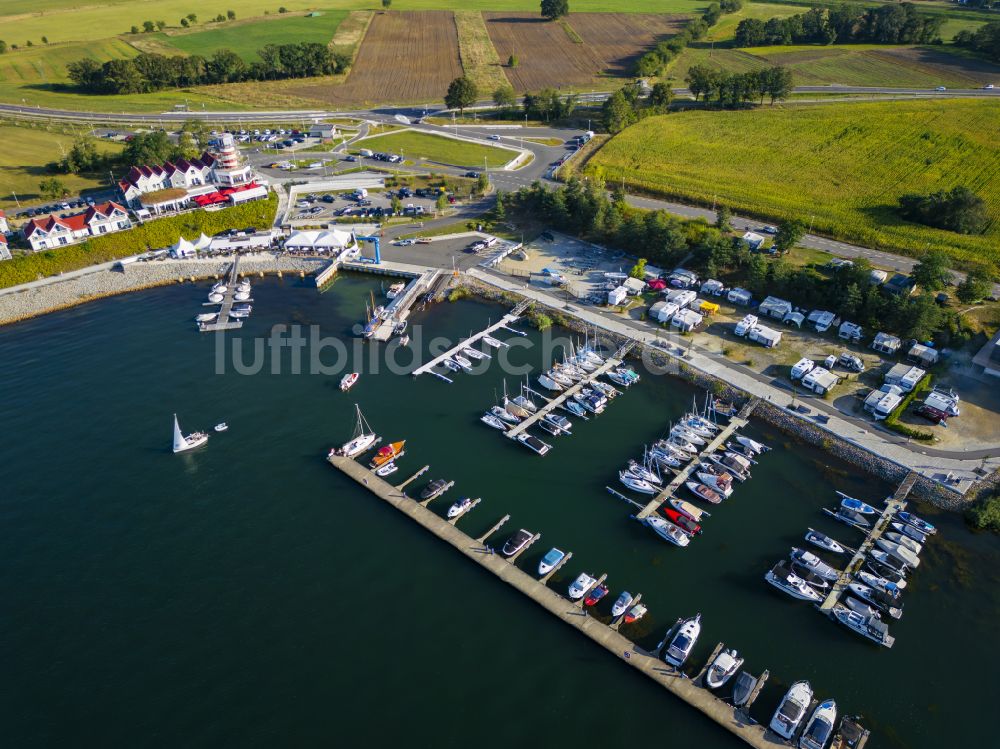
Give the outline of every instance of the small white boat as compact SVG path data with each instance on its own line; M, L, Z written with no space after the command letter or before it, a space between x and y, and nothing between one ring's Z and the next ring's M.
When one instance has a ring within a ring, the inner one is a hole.
M733 489L731 481L727 479L728 474L718 475L705 472L697 472L696 476L701 483L720 494L727 499L732 493Z
M678 668L682 666L689 656L700 634L701 629L700 614L688 619L683 622L668 644L664 658L666 662Z
M572 424L566 417L551 412L542 416L541 424L547 423L553 427L557 433L570 435Z
M676 498L672 498L668 501L672 507L678 511L686 515L694 521L700 523L703 519L712 516L708 512L684 500Z
M919 567L920 561L916 554L910 549L886 538L878 538L876 543L881 549L902 562L909 567L914 568Z
M796 599L814 602L820 602L822 598L819 593L791 571L784 562L780 562L765 574L765 581Z
M893 618L898 619L902 617L902 604L899 599L901 594L898 590L890 592L873 588L861 583L851 582L848 586L849 591L860 600L873 605L877 609L886 613Z
M245 301L250 299L250 291L237 291L233 297L235 301Z
M498 349L505 345L504 343L498 340L491 336L487 335L482 338L482 339L485 344L493 348Z
M510 399L511 401L520 407L531 413L537 412L538 408L536 404L523 394Z
M743 664L745 659L739 655L735 649L723 649L712 662L706 674L705 679L707 686L713 689L721 687L734 676Z
M224 432L228 430L228 425L226 422L222 422L214 426L214 431L219 432Z
M745 448L758 455L759 455L770 450L771 448L750 438L738 434L734 437L736 441Z
M893 595L902 590L906 585L906 581L894 582L889 580L884 577L872 573L866 570L859 570L855 573L855 577L862 583L876 590L881 590Z
M213 313L201 313L196 316L196 322L213 322L218 316L218 311Z
M222 303L224 298L222 294L212 292L208 296L208 301L213 304L218 304Z
M860 500L841 494L841 505L844 509L864 515L870 515L876 512L874 508Z
M892 522L891 527L897 531L907 536L920 544L925 544L929 536L913 526L905 523Z
M487 358L487 355L477 350L470 347L464 347L461 352L463 355L471 360L476 360L478 361Z
M246 319L250 317L250 311L230 310L229 316L233 319L239 320L242 319Z
M174 453L184 452L202 446L208 441L209 435L204 432L194 432L188 435L182 434L176 414L174 414L173 435L173 444L172 448Z
M789 689L773 715L770 724L771 730L786 740L791 739L805 717L806 711L812 699L813 691L808 681L803 680L794 683Z
M625 613L634 600L633 596L627 591L623 591L618 597L612 606L611 611L612 618L617 618Z
M362 414L358 405L356 404L356 424L353 437L340 448L335 448L330 451L331 457L337 455L352 458L370 449L380 438L373 432Z
M504 431L508 428L503 421L491 413L486 413L479 419L484 423L493 428Z
M570 378L552 368L546 374L549 378L565 388L574 386L574 381Z
M539 455L544 456L551 449L551 445L548 444L526 432L522 432L521 434L517 435L516 440L530 449Z
M539 562L538 571L538 576L544 576L553 570L566 556L565 552L553 546L543 557Z
M628 472L645 481L650 484L657 485L663 484L660 476L654 473L634 460L628 460Z
M809 528L805 536L805 540L820 548L833 553L840 554L845 552L845 548L835 540L819 532Z
M651 484L632 474L627 471L620 471L619 476L621 483L632 490L644 494L653 495L657 493L657 488Z
M605 375L609 379L616 384L626 388L630 387L632 383L616 371L608 371Z
M464 357L459 354L456 354L450 359L459 365L463 369L467 371L471 371L472 367L472 363L468 359Z
M348 391L358 381L360 374L356 372L352 372L343 376L339 385L341 391L344 392Z
M884 534L886 538L907 548L915 554L920 554L923 548L921 544L909 537L896 532L889 532Z
M380 477L384 477L390 475L394 473L398 470L398 466L393 462L389 462L381 466L374 471L375 474Z
M398 282L391 285L386 293L386 298L390 300L394 299L403 291L405 287L405 283L401 282Z
M791 554L791 558L812 572L829 581L834 581L838 579L840 572L824 562L818 557L811 552L793 547Z
M683 548L688 546L690 542L690 537L682 531L679 527L660 517L656 516L650 516L645 519L645 524L649 527L663 539L675 545Z
M473 502L471 498L465 497L460 499L450 506L446 513L448 519L453 519L461 515L465 512L472 506Z
M410 339L409 335L403 335L399 340L399 345L405 347L409 345Z
M833 610L834 617L840 622L857 633L885 647L892 647L895 638L888 634L888 626L879 619L865 617L843 606L836 605Z
M898 513L897 517L904 522L915 527L926 535L934 535L937 531L936 527L932 524L909 512L904 511Z
M558 383L546 374L542 374L538 376L538 382L544 387L550 390L558 392L564 389L563 385Z
M858 613L867 618L881 618L879 613L876 608L852 596L846 596L843 601L847 608Z
M456 362L450 359L444 359L442 363L443 365L453 372L457 372L462 370L462 367Z
M837 710L835 701L831 699L820 703L814 710L799 741L799 749L824 749L832 735L837 715Z
M676 425L670 430L672 435L695 446L705 446L707 442L705 438L694 431L680 425Z
M220 294L225 294L228 289L224 281L219 281L212 286L212 292Z
M632 606L632 607L625 615L624 623L632 623L643 618L649 609L643 603L639 603Z
M584 572L579 575L570 585L568 589L568 595L571 600L580 600L586 593L597 581L597 579Z

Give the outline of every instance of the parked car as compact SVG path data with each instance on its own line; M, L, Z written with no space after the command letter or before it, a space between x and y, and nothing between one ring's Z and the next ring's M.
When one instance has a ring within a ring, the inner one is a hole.
M777 227L770 225L766 225L761 227L761 231L767 234L772 235L777 235L778 231Z

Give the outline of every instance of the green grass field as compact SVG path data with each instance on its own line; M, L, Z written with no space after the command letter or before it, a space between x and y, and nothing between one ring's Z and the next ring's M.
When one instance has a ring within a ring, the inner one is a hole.
M339 25L347 15L346 10L323 10L321 16L311 17L303 15L289 16L277 15L246 22L237 21L232 23L218 24L206 29L188 33L154 35L158 41L183 53L210 56L219 49L227 48L249 61L259 59L256 52L267 44L286 44L300 42L313 42L329 44Z
M518 155L512 150L486 146L470 142L409 130L360 140L356 145L368 149L403 154L407 160L421 159L463 167L482 168L485 158L490 168L502 167Z
M965 100L812 105L739 111L692 111L644 120L610 140L587 165L587 172L615 184L623 180L639 190L703 204L719 203L766 219L798 218L819 232L867 246L895 249L918 255L927 247L943 249L960 261L1000 262L1000 144L994 136L1000 116L1000 102ZM964 184L985 199L992 221L985 236L960 235L904 222L894 212L900 194L944 189Z
M55 176L62 181L73 194L108 184L108 175L99 175L94 178L73 175L53 175L47 171L46 165L61 158L64 149L69 149L77 138L72 131L50 131L40 128L0 125L0 142L6 145L0 151L0 208L15 209L14 192L22 204L40 199L38 192L38 181L51 176ZM123 147L117 143L102 140L97 142L100 152L117 152Z

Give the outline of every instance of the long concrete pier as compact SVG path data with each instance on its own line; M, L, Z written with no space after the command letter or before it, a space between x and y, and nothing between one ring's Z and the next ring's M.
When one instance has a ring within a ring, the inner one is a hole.
M486 336L518 320L520 315L527 307L528 303L522 302L498 322L460 342L442 354L414 370L412 375L417 376L431 371L447 359L460 353L462 349L472 346Z
M239 255L236 255L229 271L226 291L215 322L201 323L198 329L202 332L212 332L239 329L243 324L242 320L230 319L230 314L235 301L235 297L238 280L238 273Z
M702 458L714 452L721 446L739 429L746 425L749 417L758 400L754 399L745 404L737 416L732 417L727 425L700 451L698 455L679 471L672 481L647 504L635 517L640 521L651 515L655 515L662 505L672 497L681 486L688 481L691 475L697 468Z
M899 486L893 496L886 501L886 507L865 539L858 547L852 559L840 574L836 582L832 585L829 593L819 607L821 612L831 615L833 608L862 565L869 552L889 526L896 513L905 509L907 497L918 477L916 472L911 471Z
M749 745L763 749L774 749L778 744L775 737L746 715L676 672L612 628L592 617L498 554L490 554L481 541L474 539L409 497L398 488L380 478L357 462L341 456L332 456L328 461L340 471L453 547L465 556L530 598L559 619L603 647L624 663L636 669L670 692L686 702Z

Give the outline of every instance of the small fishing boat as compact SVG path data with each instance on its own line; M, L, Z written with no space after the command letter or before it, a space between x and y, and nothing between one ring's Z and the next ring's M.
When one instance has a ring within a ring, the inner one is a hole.
M194 449L203 445L208 441L209 435L204 432L196 432L186 435L182 434L176 414L174 414L173 435L173 442L172 449L174 454Z
M473 500L468 497L463 497L450 506L446 514L448 519L453 519L461 515L469 509L473 505Z
M543 557L539 563L538 570L539 576L544 576L553 570L566 556L565 552L553 546Z
M250 318L250 311L246 311L230 310L229 317L237 320Z
M749 478L749 474L745 472L726 455L713 454L706 457L710 462L720 468L731 476L735 480L742 482Z
M568 589L568 595L571 600L578 600L584 597L587 592L597 581L597 579L588 574L583 572L571 583Z
M808 681L803 680L793 683L776 710L769 724L771 729L782 738L788 740L792 738L804 718L813 696L813 691Z
M661 509L665 517L684 532L691 536L702 533L702 527L684 513L671 507Z
M341 391L344 392L348 391L358 381L360 374L356 372L352 372L343 376L339 386Z
M250 291L236 291L233 297L234 301L240 302L250 300Z
M874 508L860 500L844 495L842 495L841 506L842 507L847 510L865 515L871 515L876 513Z
M631 368L626 366L620 366L615 369L615 371L631 383L636 383L640 381L640 375Z
M214 431L219 433L227 431L229 427L226 422L221 422L215 425Z
M378 450L373 457L370 463L370 468L377 468L386 463L391 462L404 455L405 439L385 445Z
M686 515L696 522L701 522L703 518L710 517L710 513L684 500L676 498L671 498L669 502L672 507Z
M831 699L819 703L814 710L799 740L799 749L825 749L827 743L832 735L837 714L836 702Z
M587 595L584 600L584 606L591 607L595 605L601 600L609 594L609 587L603 583L593 588Z
M896 532L889 532L884 534L884 537L902 546L907 548L915 554L919 554L923 551L923 546L911 538Z
M892 522L891 527L897 531L907 536L920 544L925 544L927 540L928 536L914 526L904 523Z
M444 479L436 479L428 483L420 493L420 500L428 500L441 496L452 484Z
M626 623L633 623L643 618L648 611L648 609L643 603L639 603L632 606L632 608L626 613L624 621Z
M564 389L563 385L560 384L554 380L547 374L542 374L538 376L538 382L544 387L550 390L558 392Z
M734 684L733 691L733 703L735 707L742 707L746 702L751 694L757 687L758 679L747 672L741 672Z
M843 606L835 605L833 611L834 617L840 622L857 633L885 647L892 647L895 638L888 634L888 626L878 618L867 618Z
M820 594L803 580L793 573L784 562L780 562L765 574L765 580L773 586L783 591L794 598L807 601L818 602L822 600Z
M675 545L683 548L689 545L690 541L690 537L679 528L661 517L655 516L650 516L645 519L645 524L653 530L658 535L665 540Z
M733 677L745 661L735 649L723 649L711 663L705 676L705 680L708 687L714 689L721 687Z
M627 591L623 591L618 597L612 606L611 611L612 617L616 619L624 614L632 603L634 599L632 595Z
M219 281L212 285L211 291L220 294L224 294L228 291L228 287L224 281Z
M809 528L805 536L805 540L820 548L833 553L840 554L845 552L845 548L839 543L833 539L819 532Z
M619 476L621 483L632 490L643 494L654 495L658 492L657 487L627 471L620 471Z
M331 456L337 455L352 458L370 449L380 438L373 432L362 414L358 405L356 403L356 415L357 419L353 437L340 448L333 448L330 452Z
M683 621L667 646L664 658L666 662L678 668L682 666L689 656L700 634L701 628L701 622L700 613L696 616Z
M498 349L505 345L504 343L489 335L485 335L482 339L485 344L493 348Z
M389 462L381 466L374 471L375 474L380 477L385 477L390 475L394 473L398 470L398 466L393 462Z
M920 560L912 550L886 538L879 538L875 541L877 546L909 567L914 569L919 566Z
M916 528L927 535L932 535L937 533L937 529L934 525L907 511L897 513L897 517L904 522Z
M700 483L690 481L685 483L685 486L698 498L713 504L721 504L724 496L710 487Z
M210 313L201 313L196 316L196 322L210 322L215 321L219 314L218 312L214 312Z
M552 448L549 444L526 432L522 432L521 434L517 435L516 440L523 445L527 447L538 455L543 456Z
M605 374L610 380L616 384L626 388L630 387L632 383L616 371L607 371Z
M504 431L508 428L503 421L491 413L486 413L479 419L484 423L493 428Z
M838 579L839 575L839 571L824 562L812 552L793 547L792 551L790 556L792 560L801 564L814 573L829 581L834 581Z
M502 548L503 555L508 557L512 556L525 547L534 537L533 533L525 529L520 529L507 540Z
M511 424L517 424L520 420L519 418L508 411L498 406L493 406L490 410L490 414L499 419Z

